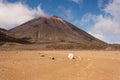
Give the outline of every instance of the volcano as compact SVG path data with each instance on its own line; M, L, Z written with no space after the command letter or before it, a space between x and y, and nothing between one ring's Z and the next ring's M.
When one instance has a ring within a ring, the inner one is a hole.
M8 31L12 34L12 35L18 38L27 40L31 42L36 44L43 43L62 43L60 42L68 43L72 43L73 46L73 43L81 45L81 46L84 45L84 46L89 45L90 48L90 45L99 46L105 45L106 43L96 38L84 31L80 29L63 19L56 16L51 16L53 17L42 17L36 18L21 25L14 28Z

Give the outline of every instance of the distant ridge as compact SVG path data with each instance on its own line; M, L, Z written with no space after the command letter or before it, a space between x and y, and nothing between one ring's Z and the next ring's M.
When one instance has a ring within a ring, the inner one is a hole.
M2 44L6 42L11 42L24 43L28 43L28 41L23 40L12 36L12 35L9 34L7 30L0 28L0 44Z

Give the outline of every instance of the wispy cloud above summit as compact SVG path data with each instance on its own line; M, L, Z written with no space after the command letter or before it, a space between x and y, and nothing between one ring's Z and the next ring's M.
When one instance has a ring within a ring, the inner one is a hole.
M27 5L22 3L23 2L18 2L12 3L5 1L1 0L0 3L0 27L5 28L10 28L21 24L25 22L38 16L45 16L45 12L42 10L40 6L37 7L33 9L28 6Z

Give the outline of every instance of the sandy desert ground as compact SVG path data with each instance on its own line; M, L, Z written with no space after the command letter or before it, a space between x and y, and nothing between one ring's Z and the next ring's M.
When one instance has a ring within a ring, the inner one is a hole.
M120 51L0 51L0 80L120 80ZM74 53L75 55L75 59L71 60L67 58L68 53ZM51 56L55 58L54 60L50 59L50 55Z

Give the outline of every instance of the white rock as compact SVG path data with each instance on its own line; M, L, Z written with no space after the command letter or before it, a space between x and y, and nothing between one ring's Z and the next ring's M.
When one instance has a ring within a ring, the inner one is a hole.
M74 54L73 53L69 53L68 56L69 59L74 59Z

